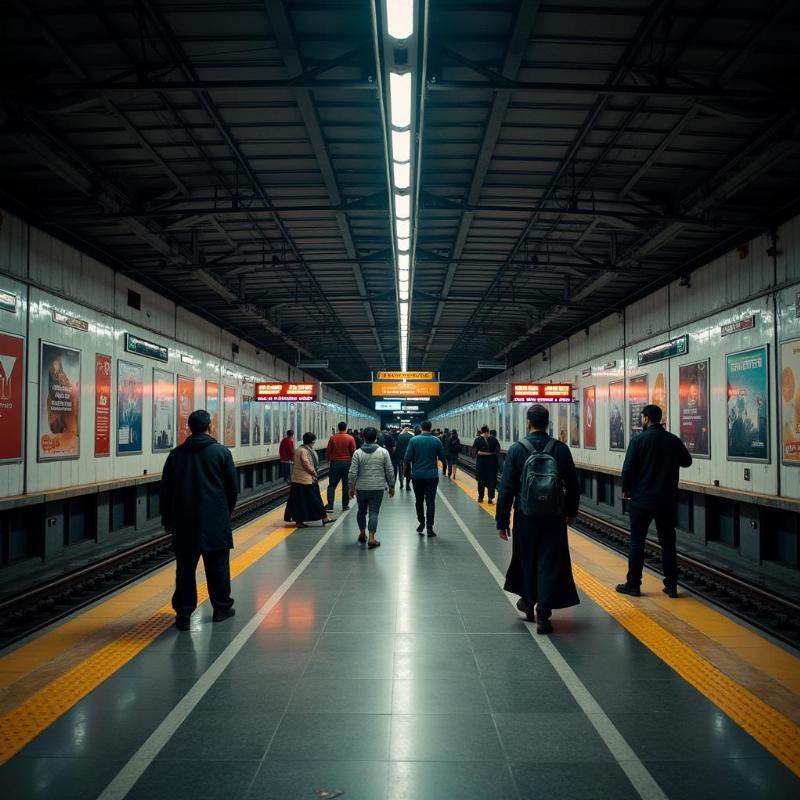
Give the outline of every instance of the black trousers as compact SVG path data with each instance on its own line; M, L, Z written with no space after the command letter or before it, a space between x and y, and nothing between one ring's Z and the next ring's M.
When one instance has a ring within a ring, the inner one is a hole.
M479 501L483 501L485 491L489 500L494 500L496 488L498 480L498 465L496 459L490 456L477 457L479 463L483 459L487 459L490 463L485 464L481 463L477 464L476 477L478 488L478 495Z
M662 550L662 567L664 574L664 585L674 589L677 585L677 567L676 534L674 523L675 514L673 509L644 509L631 507L629 511L630 531L629 557L627 579L627 585L637 587L641 585L645 551L645 543L650 523L655 520L658 539Z
M434 478L413 478L412 481L415 497L415 501L417 517L419 523L425 522L428 531L433 528L435 513L435 502L437 489L439 480L438 476Z
M229 609L235 601L231 598L230 569L230 550L225 549L202 552L176 553L176 587L172 599L172 605L177 614L191 614L197 606L196 570L199 559L203 558L210 599L214 609Z

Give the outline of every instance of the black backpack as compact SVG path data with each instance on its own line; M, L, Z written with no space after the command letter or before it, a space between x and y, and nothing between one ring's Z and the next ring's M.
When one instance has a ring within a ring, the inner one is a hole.
M565 498L563 483L560 477L557 463L552 454L556 445L556 439L549 438L544 448L540 451L525 437L520 442L529 454L522 468L520 491L520 509L526 516L539 517L564 516Z

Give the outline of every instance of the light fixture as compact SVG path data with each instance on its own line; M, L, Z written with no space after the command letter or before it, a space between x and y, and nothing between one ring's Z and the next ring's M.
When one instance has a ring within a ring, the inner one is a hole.
M397 237L397 246L398 250L402 252L406 252L410 250L410 238L406 237Z
M401 41L408 38L413 34L413 20L414 4L413 0L386 0L387 20L387 29L390 36Z
M400 253L398 257L398 270L408 272L409 270L409 263L410 257L408 253Z
M395 161L393 164L393 172L394 184L397 189L408 189L410 185L410 162L399 162Z
M405 194L395 194L395 213L397 218L402 219L410 219L410 196Z
M410 219L396 219L395 221L396 231L398 239L403 238L410 238Z
M407 128L411 123L411 113L412 101L411 97L412 81L412 76L411 72L401 73L390 72L390 117L391 125L396 128Z
M411 155L411 131L408 129L403 131L396 130L392 130L392 151L393 159L398 162L409 162Z

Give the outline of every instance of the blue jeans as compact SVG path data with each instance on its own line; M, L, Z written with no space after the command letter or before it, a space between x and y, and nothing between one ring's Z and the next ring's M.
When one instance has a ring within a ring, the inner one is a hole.
M356 495L358 507L357 516L357 523L360 531L368 530L373 534L377 529L378 517L384 494L383 489L377 490L357 490Z
M347 509L349 505L348 486L348 474L351 463L350 461L332 461L330 465L329 478L329 482L327 490L327 508L332 510L334 506L335 490L341 480L342 485L342 508Z

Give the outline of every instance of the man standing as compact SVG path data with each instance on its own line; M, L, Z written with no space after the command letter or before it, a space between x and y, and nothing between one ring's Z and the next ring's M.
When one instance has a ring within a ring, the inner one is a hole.
M294 437L294 430L287 430L286 435L281 441L279 447L279 457L281 468L281 475L285 482L289 482L291 477L291 473L295 450Z
M485 491L488 495L488 503L493 505L496 489L499 464L498 458L500 449L499 441L491 436L489 426L483 425L473 444L473 448L476 461L476 476L478 487L478 502L483 503Z
M441 441L431 433L432 423L427 420L421 423L421 435L410 438L405 452L404 464L411 465L411 474L415 496L416 510L418 522L417 532L421 535L427 527L427 537L437 536L433 529L435 513L435 500L438 483L438 461L444 458L444 451Z
M579 601L572 573L566 525L577 515L579 504L579 487L577 474L569 447L547 435L549 412L545 406L536 404L527 410L527 436L511 445L505 459L496 509L496 526L501 539L508 540L510 533L510 513L514 508L512 555L503 589L521 596L516 606L529 620L537 622L537 634L549 634L553 629L550 619L552 610L577 605Z
M675 522L679 468L691 466L692 457L681 440L661 426L662 410L651 403L642 410L642 432L633 438L628 447L622 471L622 496L631 501L629 510L630 528L629 559L626 582L615 587L618 592L636 597L640 596L646 537L650 524L654 519L662 554L664 593L673 598L677 598L677 560Z
M326 511L333 511L334 506L335 490L341 480L342 483L342 510L349 509L348 475L353 455L357 447L354 437L346 432L347 426L346 422L338 422L338 432L329 439L327 450L327 458L330 463L329 481L327 491L327 502Z
M405 454L409 443L413 437L410 428L406 426L402 430L396 440L395 457L396 468L399 474L399 480L400 490L403 490L403 483L405 478L407 491L411 489L410 480L406 466L404 462Z
M214 622L225 620L235 614L231 596L229 555L233 545L230 517L235 506L238 493L238 477L230 451L209 435L211 417L206 410L196 410L187 418L191 434L184 443L170 452L163 468L160 504L164 528L172 537L176 558L176 586L172 601L176 616L176 627L180 630L189 630L190 616L197 606L195 573L199 557L203 558Z

